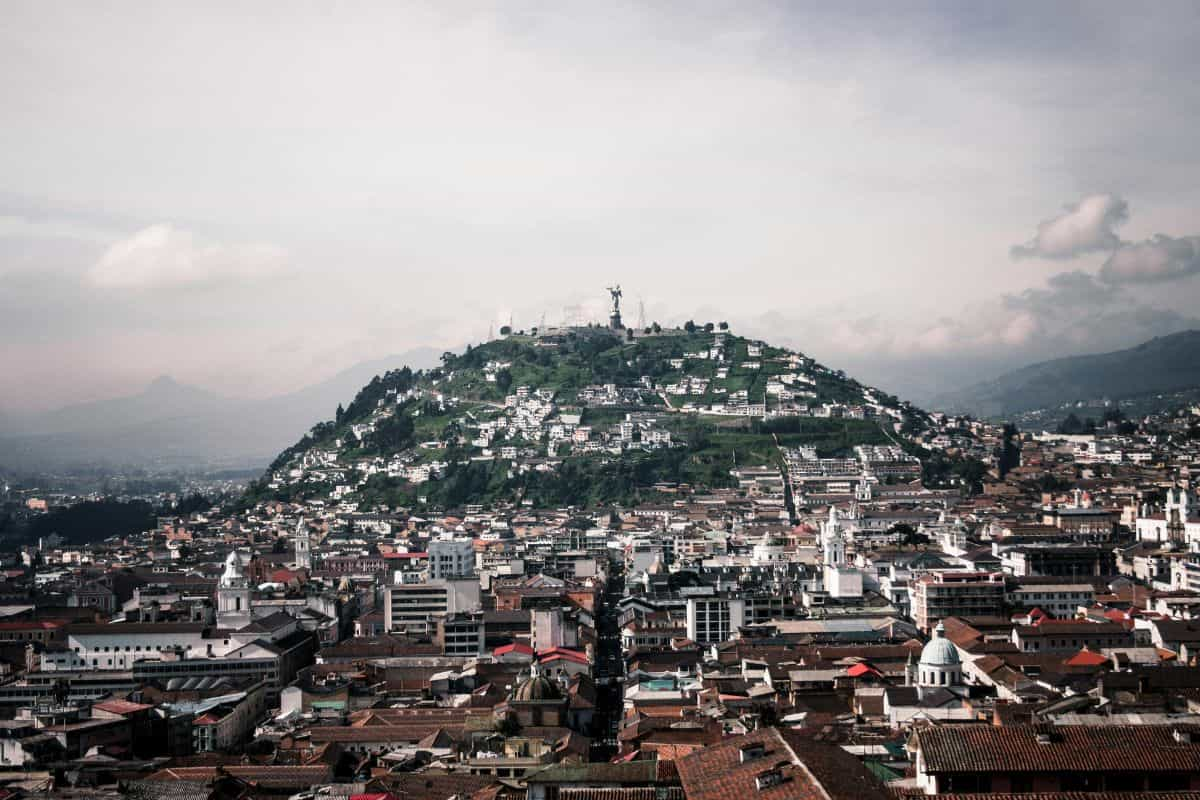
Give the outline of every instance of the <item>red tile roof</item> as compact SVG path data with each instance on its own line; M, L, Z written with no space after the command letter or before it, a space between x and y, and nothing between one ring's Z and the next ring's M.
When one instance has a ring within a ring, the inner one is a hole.
M1110 662L1109 658L1100 653L1095 652L1084 648L1074 655L1067 659L1064 663L1070 666L1101 666Z
M559 659L567 660L582 664L590 664L586 654L573 650L559 647L555 647L539 651L537 654L539 661L551 661Z
M1200 726L1105 725L1101 726L1032 726L959 725L927 728L917 733L917 741L927 772L991 772L1134 771L1162 772L1167 771L1200 773ZM1177 731L1194 736L1196 743L1175 735ZM1039 736L1050 738L1039 742Z
M887 796L879 782L855 758L836 746L787 735L778 729L771 728L729 739L685 756L675 762L688 800L744 800L750 796L759 800L880 800ZM774 772L779 774L780 782L758 789L759 776ZM762 754L743 761L742 750L752 746L762 746Z
M496 648L492 651L494 656L501 656L510 653L517 653L530 656L534 655L534 650L531 646L518 642L513 643Z

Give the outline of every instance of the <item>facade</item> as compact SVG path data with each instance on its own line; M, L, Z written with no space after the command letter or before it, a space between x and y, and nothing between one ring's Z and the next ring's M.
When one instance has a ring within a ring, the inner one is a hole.
M464 613L439 614L435 619L434 643L441 647L444 655L451 656L473 656L485 653L485 626L482 613Z
M686 613L687 637L699 644L713 644L727 641L745 623L745 604L743 600L730 597L692 597L687 600Z
M418 633L428 633L434 629L433 619L438 615L454 614L476 610L480 607L480 586L478 580L474 578L433 580L423 583L393 585L385 590L384 612L385 616L385 629L390 632L403 631Z
M940 621L952 616L970 617L981 616L996 616L1002 613L1005 599L1005 586L1003 573L952 572L939 572L921 576L912 583L913 602L913 616L918 628L928 632Z
M428 548L428 573L431 581L468 577L475 575L475 554L472 540L468 538L441 538L430 541Z
M1014 626L1012 633L1012 642L1023 652L1049 652L1072 653L1084 648L1098 652L1104 649L1130 647L1135 645L1133 634L1120 624L1109 622L1094 622L1083 620L1070 620L1064 621L1044 620L1036 625Z

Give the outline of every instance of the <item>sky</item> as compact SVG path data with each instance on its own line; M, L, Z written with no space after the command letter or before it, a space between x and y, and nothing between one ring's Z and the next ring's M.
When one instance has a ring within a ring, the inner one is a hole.
M517 328L604 316L608 284L621 283L629 322L729 321L735 330L789 346L918 401L1035 360L1118 348L1194 326L1200 292L1200 80L1200 7L1193 3L588 3L74 3L9 0L0 29L0 412L15 414L134 392L160 374L234 397L264 397L309 385L358 362L418 347L457 348L512 320Z

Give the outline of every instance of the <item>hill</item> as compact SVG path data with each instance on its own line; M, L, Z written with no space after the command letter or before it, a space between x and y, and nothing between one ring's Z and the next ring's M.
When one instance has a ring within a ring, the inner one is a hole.
M374 377L334 419L317 425L297 443L280 454L246 499L321 500L371 506L458 507L468 503L521 502L538 507L629 503L655 496L670 483L705 489L734 485L731 468L781 463L780 447L809 447L822 456L846 455L858 444L889 444L895 424L924 413L795 352L716 330L673 330L617 335L603 328L571 328L534 335L513 335L442 357L442 366L428 370L396 369Z
M52 469L79 465L150 466L185 468L202 466L261 467L311 426L313 419L328 415L339 402L347 402L366 381L400 359L425 367L437 364L437 352L425 347L394 357L360 363L316 384L297 391L261 400L228 398L177 382L169 376L159 377L141 391L129 396L73 405L48 412L8 420L6 435L0 436L0 465L14 469Z
M936 398L932 406L949 411L970 413L982 417L1001 417L1042 409L1055 409L1074 404L1096 405L1106 401L1121 401L1158 394L1200 390L1200 331L1187 331L1156 338L1132 348L1108 353L1070 357L1033 364L971 387Z

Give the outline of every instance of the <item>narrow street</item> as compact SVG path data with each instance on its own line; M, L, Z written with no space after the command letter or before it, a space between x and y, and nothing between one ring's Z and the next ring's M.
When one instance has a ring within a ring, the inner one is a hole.
M597 688L597 706L594 721L596 736L592 746L591 757L592 761L608 761L617 753L616 736L622 712L624 665L622 658L617 613L617 604L624 594L624 577L622 565L616 565L604 592L597 622L599 638L596 654L595 672Z

